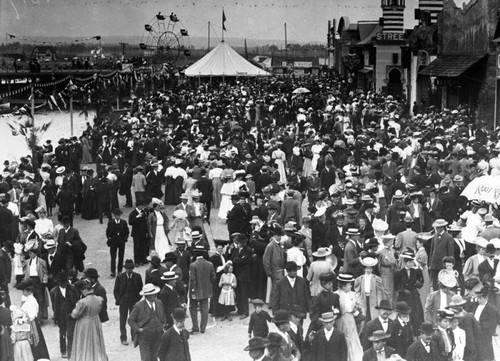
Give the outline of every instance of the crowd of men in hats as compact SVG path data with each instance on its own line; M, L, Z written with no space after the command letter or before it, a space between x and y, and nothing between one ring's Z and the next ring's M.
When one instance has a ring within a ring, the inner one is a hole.
M83 272L102 301L99 318L106 322L106 292L99 284L97 270L84 268L86 245L73 225L75 215L87 220L108 218L105 234L110 252L110 275L117 278L113 296L120 308L120 341L127 346L127 321L143 360L170 359L173 351L181 361L189 358L188 335L184 327L185 309L189 309L193 326L190 334L206 333L209 314L229 320L234 309L249 326L249 353L254 360L379 360L390 357L411 360L492 360L500 297L496 283L500 281L500 224L496 205L460 197L465 186L478 176L500 174L500 144L497 130L489 132L484 122L463 109L437 111L432 108L411 117L406 103L371 92L353 92L341 78L307 80L255 79L200 87L184 84L175 89L135 99L131 113L115 118L94 119L79 139L61 140L54 150L49 142L35 151L36 161L27 156L19 163L6 161L0 181L0 243L0 264L5 269L13 267L17 279L31 279L41 318L47 317L45 287L57 294L57 287ZM211 249L210 219L227 223L228 241L217 240ZM124 249L129 236L133 238L134 260L124 261ZM8 273L0 273L0 286L8 303ZM120 196L126 197L124 206L133 208L126 219L121 219ZM57 205L59 225L54 226L47 216ZM144 280L132 269L148 262ZM298 96L291 91L302 85L312 93ZM171 220L164 206L176 206ZM70 331L62 331L61 339L71 339ZM274 332L269 332L268 320L275 322ZM308 317L311 325L304 331L302 325ZM88 165L95 160L96 170Z

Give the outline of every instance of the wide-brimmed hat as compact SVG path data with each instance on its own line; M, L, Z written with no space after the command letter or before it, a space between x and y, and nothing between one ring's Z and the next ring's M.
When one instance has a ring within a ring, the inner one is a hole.
M318 218L319 217L323 216L326 212L326 208L325 207L322 207L318 208L314 215L314 216Z
M360 263L365 267L373 267L377 265L378 263L378 259L374 257L369 256L365 256L367 257L361 258Z
M40 206L36 208L35 211L37 213L43 213L41 212L45 213L47 212L45 207L44 206Z
M202 232L198 231L199 230L194 230L191 232L191 236L193 240L200 239L204 236L203 235Z
M261 349L265 349L269 344L269 342L263 338L258 336L250 339L249 340L249 344L244 349L244 351L251 351Z
M289 312L285 310L277 310L274 314L272 321L273 322L276 324L286 323L289 322L290 318Z
M448 222L446 220L442 219L437 219L433 222L432 227L444 227L448 225Z
M202 194L199 191L195 190L191 192L192 199L193 198L197 198L201 197Z
M174 211L173 216L175 218L187 218L188 216L187 212L186 211L182 209L179 209Z
M378 247L379 245L378 239L376 237L372 237L368 239L367 239L364 244L365 248L366 249L374 247Z
M180 277L173 271L167 271L163 273L163 274L160 278L165 281L174 280L178 279Z
M339 310L334 308L332 312L328 312L322 313L320 317L319 316L319 321L327 323L335 320L337 314L339 314Z
M317 249L317 251L312 253L313 256L319 258L323 258L329 256L331 253L331 249L326 247L321 247Z
M49 249L56 248L57 246L57 245L56 241L52 239L48 239L45 243L44 248L48 250Z
M145 284L139 294L142 296L145 296L154 295L160 292L160 288L156 286L151 283L146 283L148 284Z
M398 199L402 199L404 196L403 192L400 190L396 190L393 196L393 198Z
M448 288L452 288L457 286L457 282L456 278L453 274L449 273L444 270L441 270L438 274L438 282L442 284L444 286Z
M163 205L163 203L160 199L156 198L153 197L152 200L152 204L158 205L162 206L160 205Z
M464 300L460 294L457 294L453 295L449 304L449 306L460 306L466 304L467 301L465 299Z
M381 300L379 304L379 305L374 306L376 307L374 308L379 309L392 311L393 309L392 305L391 307L391 302L388 300Z
M99 275L97 269L93 268L88 268L84 270L84 276L86 277L99 278Z
M372 227L374 231L381 232L386 232L389 227L388 223L384 221L377 218L374 221L373 219Z
M57 174L61 174L65 172L66 168L63 166L61 166L57 168L56 171Z
M427 241L433 238L433 234L432 234L428 232L420 232L422 233L417 233L417 239L424 241Z
M454 311L451 309L438 309L437 314L438 319L444 319L442 318L448 319L450 320L454 318L455 311Z
M381 239L384 245L391 244L389 243L393 242L396 236L391 234L387 234L382 236L381 235Z
M376 330L378 331L374 331L371 336L368 337L368 340L374 342L385 340L391 337L390 335L386 333L382 330Z
M337 277L337 279L338 281L347 283L350 282L354 282L354 277L352 275L348 274L339 274Z
M400 301L396 303L396 305L395 309L398 313L405 314L409 314L411 313L411 309L406 301Z
M290 271L297 270L301 268L297 265L297 263L293 261L288 261L290 262L286 262L285 266L285 270Z

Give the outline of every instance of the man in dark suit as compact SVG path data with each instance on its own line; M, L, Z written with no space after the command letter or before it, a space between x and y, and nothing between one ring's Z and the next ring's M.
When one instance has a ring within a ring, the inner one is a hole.
M382 359L389 359L392 355L396 353L394 349L386 345L387 340L392 337L383 331L379 330L374 332L368 339L368 340L372 342L372 347L365 351L363 355L362 361L379 361L379 353L382 357Z
M306 313L309 312L310 306L310 299L309 288L304 278L297 276L298 265L294 261L286 263L285 268L287 275L276 283L276 286L271 295L271 302L273 313L280 309L286 310L290 308L291 305L299 305Z
M158 295L158 299L162 302L164 308L166 319L167 327L171 327L174 323L173 317L172 315L175 309L182 306L180 297L177 291L176 285L179 277L174 271L167 271L163 273L161 278L165 283L165 285Z
M50 239L45 242L44 248L47 250L47 254L42 257L47 264L48 276L48 280L47 287L49 291L56 285L54 279L57 274L61 271L66 270L66 261L64 257L61 253L57 251L57 243L52 239Z
M432 323L428 322L422 323L420 328L421 332L419 339L411 344L408 348L406 356L406 361L434 361L438 359L438 351L437 346L432 339L434 332L434 327Z
M11 304L10 302L9 289L8 285L11 281L12 271L12 267L11 254L13 254L14 250L13 242L10 240L8 240L3 243L3 245L0 249L0 291L2 292L6 307L9 308Z
M499 319L499 311L493 304L488 301L489 294L491 292L488 287L483 287L483 289L477 292L478 304L472 311L475 319L479 322L480 328L480 333L478 339L477 360L495 360L493 345L492 342L493 338L496 334L496 329Z
M435 229L435 233L431 241L431 247L429 257L429 265L430 273L433 289L437 289L438 283L438 274L442 267L442 263L443 257L449 256L454 257L454 245L455 243L453 237L445 231L445 227L449 224L443 219L436 219L432 225Z
M189 276L190 278L189 270L191 262L191 253L185 249L186 247L186 240L180 239L176 241L177 248L174 252L177 259L176 264L182 271L183 278L181 279L186 287L189 285Z
M282 203L280 215L280 223L285 224L290 221L296 221L298 228L300 228L302 223L302 219L301 204L298 200L294 199L295 191L292 189L287 191L286 198Z
M325 190L328 191L331 185L335 183L336 175L333 163L329 158L326 162L325 166L326 167L321 170L319 175L320 181L320 187Z
M494 244L488 243L486 247L486 256L484 261L480 263L478 268L480 281L484 284L492 280L495 276L499 261L495 256L496 254L496 249Z
M406 353L408 348L414 340L413 328L410 322L410 315L411 309L406 302L402 301L396 303L397 318L393 322L394 326L390 335L391 337L391 341L390 346L392 346L397 354L403 358L406 358Z
M109 221L106 229L107 245L110 249L111 263L111 277L116 277L116 270L120 273L122 272L125 247L125 244L129 235L129 231L126 220L121 219L122 211L118 208L113 210L113 219ZM117 251L118 253L118 265L116 265L116 261Z
M256 193L262 193L262 189L272 183L272 179L268 172L268 166L265 165L261 167L261 172L257 175L256 180Z
M204 256L207 250L202 246L196 246L194 250L194 255L196 259L189 267L190 278L189 279L189 287L191 300L190 305L190 311L193 327L191 333L195 333L200 332L204 334L208 320L208 302L210 297L212 297L212 285L215 281L216 277L212 263L204 259ZM198 325L198 306L200 307L201 319L200 325Z
M132 336L135 347L139 346L140 351L141 361L157 361L157 353L159 348L164 327L166 321L163 306L160 300L156 299L156 295L160 292L160 288L152 284L148 283L143 286L139 296L144 296L144 299L136 303L128 319L128 323L131 328Z
M325 247L329 246L327 238L328 230L328 226L326 223L326 214L325 216L326 210L322 208L317 211L314 215L317 219L317 221L311 228L311 233L312 251L315 252L318 248Z
M137 266L142 265L147 263L147 259L149 247L148 231L147 218L147 212L143 201L144 200L140 199L136 201L136 207L129 215L128 222L131 227L131 235L133 239L134 245L134 261Z
M213 188L213 185L211 180L207 178L207 172L205 168L201 168L201 178L197 181L196 185L197 189L201 192L200 201L202 203L205 205L207 213L207 219L210 220L211 208Z
M233 195L231 199L234 205L232 209L228 212L227 217L227 225L230 236L234 233L250 234L249 226L249 222L252 216L251 208L249 211L246 205L246 196L249 192L241 192L237 195Z
M186 316L184 308L176 308L173 313L173 318L174 322L173 327L171 327L162 335L158 352L158 358L162 361L191 361L188 339L189 339L189 332L184 327L184 323Z
M98 280L99 276L98 271L94 268L87 268L84 272L84 277L89 281L91 285L95 295L103 298L102 308L99 314L99 318L101 323L108 322L109 318L107 310L107 297L105 288L102 286Z
M10 201L4 197L1 201L0 210L0 245L2 245L5 241L9 240L13 241L13 215L11 211L7 207Z
M125 272L119 274L115 281L114 289L115 305L119 306L120 324L120 340L123 345L128 345L126 329L127 318L132 311L133 307L141 298L139 293L142 289L143 285L142 279L139 273L134 272L135 264L131 259L127 259L124 264Z
M121 178L120 187L120 194L125 195L126 198L126 202L125 207L132 207L132 199L131 190L133 175L133 170L129 163L125 163L124 168L124 170Z
M457 215L458 211L458 207L456 197L453 193L451 193L448 186L442 186L439 190L440 194L438 196L442 203L442 211L441 215L446 221L450 223L454 220Z
M113 197L113 186L106 177L102 177L95 190L97 202L99 221L101 225L103 222L103 213L107 216L110 221L111 219L111 204Z
M370 342L370 338L375 332L380 331L389 335L389 339L393 331L394 325L394 321L391 319L389 317L393 309L391 305L389 300L381 300L379 305L376 307L379 313L378 317L369 321L365 324L360 337L361 344L365 352L372 346ZM391 344L391 340L389 340L389 344Z
M310 347L310 361L347 361L347 345L345 335L341 332L334 328L334 322L340 310L334 308L333 312L329 312L323 313L319 319L323 324L323 328L315 334Z
M247 244L248 238L244 235L240 235L236 237L237 248L234 248L229 259L233 262L233 272L237 280L237 284L235 292L238 312L241 316L240 319L246 319L249 315L249 307L248 302L251 283L251 267L253 252L251 248Z
M146 178L146 195L150 197L154 197L160 199L162 198L164 194L161 189L163 175L158 171L158 166L160 165L156 162L150 164L152 170L147 173Z

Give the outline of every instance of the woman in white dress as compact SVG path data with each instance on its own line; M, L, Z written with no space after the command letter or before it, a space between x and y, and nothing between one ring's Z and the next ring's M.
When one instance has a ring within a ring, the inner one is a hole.
M223 170L219 165L218 161L216 160L211 163L212 170L211 168L208 176L211 181L213 186L212 201L212 209L219 209L221 201L221 197L220 190L221 192L222 182L221 177Z
M160 258L163 259L164 255L171 251L170 242L167 236L169 232L169 220L166 214L163 210L163 202L157 198L153 198L152 201L153 207L153 211L149 214L147 222L150 237L154 246L155 251L159 254Z
M54 227L53 222L51 219L47 218L47 211L45 207L41 206L35 209L35 211L39 217L35 222L35 230L37 234L44 238L48 235L52 236L54 232Z
M418 267L422 270L423 280L424 280L422 288L419 291L422 306L425 306L428 294L430 293L430 289L431 285L430 280L428 268L428 256L424 247L425 242L429 241L432 237L432 234L426 233L418 233L417 236L416 247L417 245L417 251L415 255L415 260Z
M272 152L271 156L274 161L277 165L278 167L278 171L280 175L280 181L284 183L288 182L287 181L287 178L285 168L286 154L278 147Z
M324 145L321 141L319 137L317 137L319 136L315 137L315 144L311 146L311 151L313 155L311 163L311 166L312 170L317 170L317 164L320 157L320 153L324 147Z
M358 334L355 317L361 313L361 307L357 301L357 294L352 290L354 279L352 275L346 274L341 274L337 277L338 283L338 290L334 292L337 294L340 313L339 317L336 321L336 326L340 332L344 333L347 342L348 354L347 361L361 361L363 357L363 351Z
M169 236L175 244L179 238L187 242L190 238L191 230L189 226L189 222L187 218L188 216L186 211L179 209L173 212L173 220L170 226L170 231Z
M231 200L231 196L235 193L234 186L232 179L232 174L227 174L224 178L225 184L224 182L221 188L221 195L222 195L220 208L219 210L218 217L223 220L227 220L227 213L233 208L233 204Z
M287 250L286 253L287 257L287 261L292 261L296 263L299 268L297 274L299 277L303 277L304 271L304 267L303 267L306 263L306 258L303 251L298 247L302 242L303 236L296 234L292 236L292 247Z

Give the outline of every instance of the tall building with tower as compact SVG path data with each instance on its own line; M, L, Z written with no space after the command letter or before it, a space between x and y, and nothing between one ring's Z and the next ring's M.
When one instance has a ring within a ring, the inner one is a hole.
M429 24L425 24L427 25L436 24L439 13L442 11L443 7L443 0L419 0L419 6L418 8L422 14L422 12L427 12L429 15L430 20Z
M382 5L383 15L382 19L383 23L383 32L396 33L404 33L404 20L405 0L382 0L381 7Z

